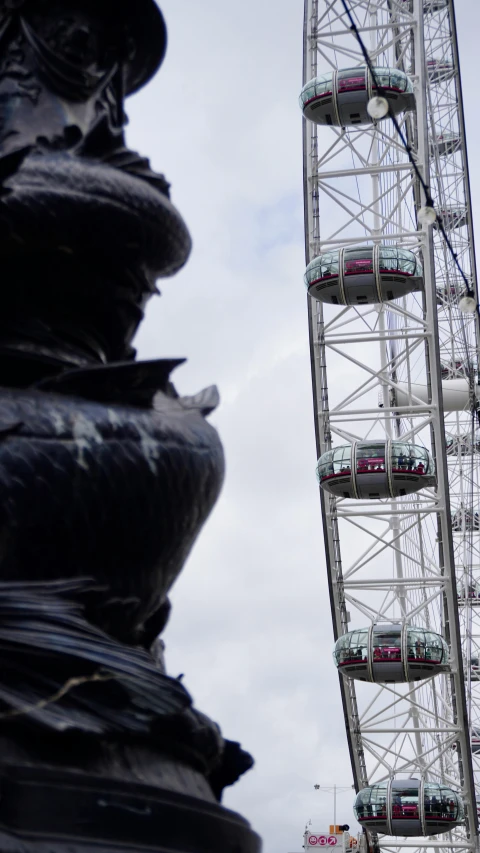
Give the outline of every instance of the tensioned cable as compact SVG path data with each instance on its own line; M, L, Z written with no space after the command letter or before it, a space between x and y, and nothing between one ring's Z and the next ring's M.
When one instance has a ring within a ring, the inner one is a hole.
M357 40L363 56L371 75L379 96L384 97L388 105L388 114L398 134L400 140L407 154L409 161L418 180L424 192L426 206L435 209L429 186L424 179L412 155L412 149L407 140L392 110L384 89L377 80L376 73L367 49L362 39L346 0L341 0L345 12L350 22L350 28ZM450 253L466 286L469 295L473 295L471 284L463 270L449 238L443 225L442 217L437 216L437 220L438 228L444 239Z

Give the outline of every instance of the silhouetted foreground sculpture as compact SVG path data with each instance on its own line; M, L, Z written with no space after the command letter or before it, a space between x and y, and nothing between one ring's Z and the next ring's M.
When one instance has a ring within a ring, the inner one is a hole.
M0 335L0 852L10 853L73 853L153 850L162 853L258 853L259 839L240 816L219 806L222 791L253 764L237 743L224 740L216 724L195 709L183 684L165 674L161 641L157 640L169 617L168 593L218 495L223 477L223 451L216 432L205 419L219 401L215 387L191 397L178 397L169 377L182 359L137 363L131 343L159 277L171 275L187 261L191 240L181 216L169 200L169 183L125 145L123 100L154 75L165 53L166 33L163 19L153 0L0 0L0 258L2 277Z

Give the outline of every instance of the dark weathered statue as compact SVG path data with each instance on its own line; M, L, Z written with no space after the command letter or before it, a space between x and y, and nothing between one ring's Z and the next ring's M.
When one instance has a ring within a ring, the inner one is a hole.
M253 764L237 743L224 740L217 725L195 709L183 684L165 674L160 636L169 616L168 594L219 492L223 476L223 452L218 436L205 418L218 402L214 387L191 397L178 397L169 375L183 360L136 361L131 343L159 277L171 275L187 261L191 241L184 221L170 201L168 181L124 143L124 97L140 88L161 65L166 45L165 21L153 0L0 0L0 645L0 852L8 853L73 853L153 850L198 853L257 853L259 842L243 819L219 806L222 791Z

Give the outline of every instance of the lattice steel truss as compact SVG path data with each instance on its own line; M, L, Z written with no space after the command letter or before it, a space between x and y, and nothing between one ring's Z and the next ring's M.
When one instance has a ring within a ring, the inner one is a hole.
M474 513L480 512L479 477L480 439L477 433L477 315L460 315L457 301L466 288L438 228L417 225L417 209L425 202L407 155L389 118L370 126L320 127L304 121L305 232L307 262L332 248L379 243L413 249L422 260L426 290L385 304L338 307L308 299L315 418L318 456L336 445L373 438L403 438L428 447L436 458L438 487L396 499L370 500L338 499L320 490L333 622L335 637L377 621L402 621L441 632L450 645L451 673L410 684L364 684L339 676L356 789L399 774L448 783L461 793L466 807L466 825L445 835L427 839L373 839L382 849L415 848L478 848L478 827L475 785L480 796L480 752L471 752L472 731L480 733L480 534ZM375 67L402 68L414 81L416 110L398 116L419 168L428 183L448 234L472 289L476 292L474 249L453 0L349 0L349 6ZM340 0L305 0L304 82L324 72L365 64ZM469 593L478 580L479 599Z

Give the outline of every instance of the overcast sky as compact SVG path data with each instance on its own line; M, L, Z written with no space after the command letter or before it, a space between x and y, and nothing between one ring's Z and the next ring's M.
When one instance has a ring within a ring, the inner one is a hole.
M301 125L297 99L301 85L303 2L299 0L245 0L237 4L216 0L161 0L169 31L168 56L156 79L126 105L131 121L127 140L172 181L172 197L191 229L195 247L187 267L174 278L160 283L163 296L151 303L137 341L140 358L186 356L189 362L175 373L177 390L188 395L213 382L219 385L223 403L211 419L220 431L226 452L227 474L224 490L173 592L173 614L165 635L170 673L181 673L199 708L219 722L226 737L240 741L256 758L256 767L224 795L225 805L241 812L264 838L264 853L300 852L306 820L321 830L333 822L332 796L313 790L313 784L350 786L352 782L336 671L331 659L332 635L318 493L315 477L315 452L304 272ZM474 207L480 174L477 150L478 66L479 0L456 0ZM353 793L340 793L336 820L356 825L351 809Z

